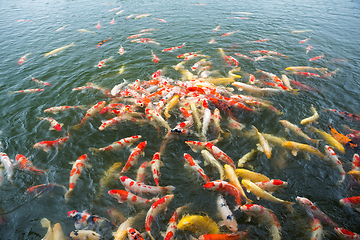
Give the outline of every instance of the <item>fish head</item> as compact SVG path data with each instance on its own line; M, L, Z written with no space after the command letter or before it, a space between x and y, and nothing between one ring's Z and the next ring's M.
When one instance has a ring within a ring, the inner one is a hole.
M73 211L69 211L67 214L67 216L73 218L77 215L78 211L76 210L71 210Z
M214 189L215 187L215 183L213 182L209 182L203 185L203 187L207 189Z

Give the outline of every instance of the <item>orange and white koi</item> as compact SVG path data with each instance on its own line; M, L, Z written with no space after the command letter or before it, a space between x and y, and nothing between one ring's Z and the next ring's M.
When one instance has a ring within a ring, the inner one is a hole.
M330 146L326 145L325 146L325 153L327 157L327 158L322 159L326 161L331 165L334 166L339 170L341 174L341 179L336 183L339 185L345 180L345 176L346 174L343 168L343 166L341 162L335 152Z
M309 45L306 49L306 55L312 48L312 46Z
M197 173L204 181L206 183L210 182L210 180L207 176L203 170L194 160L190 154L184 153L184 159L188 164L192 171L197 172Z
M247 41L250 43L254 43L265 42L269 41L269 39L262 39L258 40L252 41Z
M8 180L12 182L13 168L12 160L10 159L6 153L2 152L0 154L0 159L2 164L4 165L5 169L5 173L7 177Z
M33 194L37 196L38 196L46 192L56 191L61 189L61 191L67 191L66 187L65 186L53 183L46 183L48 184L43 184L37 185L30 187L26 190L24 194Z
M133 144L135 142L142 138L142 136L140 135L135 135L130 137L124 138L111 144L108 146L101 148L90 148L96 153L100 151L118 151Z
M230 65L233 63L234 63L236 67L240 64L239 63L234 57L226 55L224 58L226 62Z
M185 46L185 43L182 44L182 45L174 47L163 49L162 52L164 52L173 51L181 48Z
M355 208L359 213L360 211L360 196L353 196L355 197L344 198L340 200L339 199L340 204L353 208Z
M146 175L146 170L149 164L149 162L148 161L144 161L140 166L137 171L136 182L141 182L143 183L145 179Z
M219 30L220 28L220 24L215 28L213 30L214 32Z
M28 57L31 53L28 53L23 56L18 60L18 64L21 65L25 62L26 62L26 61Z
M118 7L110 10L108 11L110 12L115 11L121 8L123 6Z
M272 149L268 142L263 135L259 132L255 126L252 126L253 129L256 133L258 137L259 141L258 150L262 152L266 155L268 159L271 158L271 153Z
M62 123L60 124L54 119L50 117L42 118L44 117L38 117L38 119L42 120L40 121L44 120L47 120L50 124L51 125L49 130L52 130L61 131L61 129L63 125Z
M222 166L219 162L219 161L215 159L213 155L208 151L206 150L202 150L201 153L204 159L205 159L204 164L206 166L210 164L213 167L217 169L220 175L220 180L225 180L225 174L224 170ZM204 147L205 149L205 146Z
M38 84L42 85L50 86L50 83L39 80L32 77L32 80L35 82L40 83Z
M158 29L142 29L144 30L140 30L139 33L141 33L146 32L160 30Z
M330 134L339 142L344 145L349 146L354 149L356 149L358 146L358 144L352 142L352 140L346 136L337 131L336 129L331 126L331 120L328 126L330 131Z
M108 194L112 197L118 200L119 203L124 203L126 202L129 206L136 205L146 205L151 203L157 200L157 198L154 198L150 200L148 199L143 198L124 190L113 189L108 191Z
M325 56L323 53L322 55L314 57L308 60L311 61L315 61L320 59L324 57Z
M289 184L286 182L282 181L278 179L274 179L267 181L255 182L256 185L262 189L267 192L272 193L282 188L287 186Z
M153 50L151 50L152 57L153 55L152 61L156 63L159 63L160 59L159 60L158 56L156 56L153 52Z
M152 240L154 240L153 236L151 234L151 227L152 223L155 219L158 214L160 214L160 212L167 208L167 207L174 197L174 195L167 195L154 202L148 211L146 216L145 223L145 229L146 231L149 235Z
M19 166L21 170L24 170L32 172L36 174L41 175L45 174L45 172L43 170L39 169L34 166L33 165L31 161L27 159L24 155L20 154L17 154L15 158L16 160L14 166Z
M109 113L112 109L123 109L127 107L124 104L120 103L110 103L99 112L101 114L105 114Z
M271 210L264 207L260 205L254 204L247 204L249 205L245 205L241 206L241 211L243 212L250 217L254 217L258 218L258 221L262 222L268 226L273 240L280 240L281 238L281 227L279 222L277 218L273 212Z
M210 189L211 190L223 192L231 195L235 197L235 200L238 205L235 209L236 209L240 207L242 203L241 195L238 189L233 185L225 181L219 180L214 180L216 181L212 181L205 184L202 186L206 189Z
M177 224L178 218L181 212L189 206L187 205L183 205L185 206L178 207L174 212L171 218L170 219L166 232L164 238L164 240L173 240L174 238L175 232L177 228Z
M101 68L106 66L105 63L109 61L112 61L113 60L113 56L110 56L109 58L101 60L98 64L93 67L96 67Z
M307 140L314 142L316 142L319 140L315 140L311 138L300 129L297 125L293 124L286 120L280 120L279 122L286 128L291 130L297 135L306 139Z
M231 165L235 170L236 168L236 167L232 159L225 153L213 144L214 143L209 142L205 144L206 149L210 151L211 153L216 159L226 163L227 164Z
M304 197L297 197L296 199L300 204L307 212L309 215L309 216L317 218L321 221L330 225L334 227L338 227L339 226L335 223L324 213L308 199Z
M217 209L222 219L221 223L219 223L220 227L221 225L225 225L229 230L233 232L237 232L238 230L238 228L236 220L233 214L226 203L226 200L219 194L217 198Z
M313 240L321 240L323 237L323 232L324 234L323 227L319 219L315 218L311 218L310 221L311 235L310 239Z
M299 42L301 44L306 42L311 39L309 38L302 40Z
M141 14L135 17L135 19L137 19L149 16L152 14Z
M53 107L45 109L44 112L57 114L58 112L65 111L69 109L73 109L78 108L82 109L85 107L83 106L55 106L57 107Z
M263 74L272 80L277 83L281 83L282 85L282 82L280 78L274 74L272 73L263 71L259 69L258 68L256 72L259 72Z
M239 31L237 30L235 31L229 32L222 35L219 37L223 37L232 35L237 32Z
M25 90L10 91L9 90L9 94L18 93L30 93L41 92L45 90L43 89L23 89Z
M213 38L207 43L212 44L216 43L216 42L215 38Z
M126 176L121 176L120 179L121 183L122 183L126 190L132 191L132 192L141 194L142 193L158 194L160 193L171 192L176 189L175 188L174 186L165 186L167 187L154 186L146 185L142 183L137 182L133 180Z
M140 142L137 146L137 147L133 149L124 167L120 173L121 174L122 174L129 170L133 165L137 163L138 158L142 155L144 155L144 151L147 144L147 141L143 141L145 142Z
M135 228L129 227L128 229L127 227L128 237L129 239L136 240L144 240L144 238Z
M144 111L146 111L146 114L149 119L149 117L157 123L161 125L162 126L164 126L167 130L168 131L172 130L171 129L167 122L163 118L159 113L154 110L148 109L148 108Z
M142 43L151 43L159 45L161 44L152 39L146 38L139 38L141 39L136 39L131 41L131 42Z
M88 120L96 114L101 111L104 107L106 103L105 101L100 101L89 109L87 111L85 115L81 121L80 122L80 123L74 126L72 127L77 130L81 128L82 124Z
M198 240L235 240L246 239L246 233L242 232L238 233L224 234L204 234L200 236L199 236Z
M346 229L338 227L335 227L334 230L337 235L342 239L346 239L353 240L360 239L360 234L353 232L350 231Z
M68 132L66 137L55 139L57 140L47 141L42 141L37 143L33 145L33 148L38 149L42 149L46 152L48 152L50 148L57 147L61 147L69 138L70 137L69 132Z
M100 42L96 45L96 49L100 47L105 43L113 40L112 39L111 37L109 38L104 40Z
M159 186L160 168L160 167L162 164L161 160L160 159L160 152L156 152L153 156L153 158L151 162L151 169L152 175L154 179L156 185Z
M76 185L78 179L84 168L85 164L87 160L88 159L86 154L83 154L77 159L73 165L72 169L70 173L69 185L69 189L64 196L66 200L68 200L73 192Z
M100 22L98 22L96 28L99 29L101 28Z

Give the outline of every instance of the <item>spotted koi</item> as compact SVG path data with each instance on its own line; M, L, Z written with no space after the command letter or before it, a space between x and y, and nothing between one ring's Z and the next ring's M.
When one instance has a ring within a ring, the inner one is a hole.
M174 190L176 188L172 186L163 187L146 185L145 184L137 182L133 180L126 176L121 176L120 179L121 182L125 188L126 189L135 193L140 193L138 194L144 193L157 194L166 192L170 192Z
M147 141L146 141L139 143L136 148L133 149L124 167L120 173L121 174L122 174L129 170L133 165L137 163L137 161L140 156L140 155L144 155L144 151L147 144Z
M69 189L65 194L65 196L64 196L66 200L69 200L70 197L73 192L76 185L77 181L83 170L86 162L87 160L88 159L86 154L83 154L77 159L73 165L72 169L70 173L69 185Z

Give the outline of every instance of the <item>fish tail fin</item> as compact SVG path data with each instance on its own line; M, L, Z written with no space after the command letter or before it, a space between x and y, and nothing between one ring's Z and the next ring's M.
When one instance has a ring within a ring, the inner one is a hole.
M295 204L294 202L285 201L286 206L289 211L292 212L294 211L293 207L291 206Z
M70 46L75 46L74 42L69 45Z
M9 94L13 94L15 92L13 91L9 91Z
M312 126L308 126L307 129L309 132L316 133L316 128Z
M293 89L291 90L292 94L297 95L299 94L299 90L301 89Z
M76 124L78 125L74 125L73 127L70 127L75 130L79 130L81 127L81 125L80 124Z
M43 228L49 228L50 226L50 222L47 218L43 218L42 220L41 218L41 224Z
M168 186L164 188L170 193L174 191L175 189L175 187L173 186Z
M95 154L99 152L99 149L97 148L90 148L91 151L92 149L93 154Z
M152 236L150 231L147 231L147 232L149 236L152 240L155 240L153 236Z
M74 189L70 189L65 193L64 197L66 201L67 202L72 194L73 190Z

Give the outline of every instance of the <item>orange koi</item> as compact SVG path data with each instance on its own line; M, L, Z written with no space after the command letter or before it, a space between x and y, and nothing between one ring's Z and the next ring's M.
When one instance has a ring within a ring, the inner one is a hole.
M100 22L98 22L96 28L99 29L101 28Z
M96 45L96 48L98 48L104 44L105 43L112 40L111 36L110 38L107 39L100 42Z
M235 186L225 181L220 180L216 180L216 181L209 182L202 186L206 189L208 189L223 192L231 195L235 197L235 201L236 201L238 205L236 208L238 208L241 206L242 200L240 192Z
M315 61L320 59L324 57L324 54L322 54L322 55L314 57L308 60L311 61Z
M206 234L202 235L197 239L200 240L235 240L246 239L246 234L242 232L240 233L222 234Z
M339 234L337 235L341 237L339 238L346 239L360 239L360 234L358 234L354 232L352 232L346 229L338 227L335 227L334 229L336 233L337 234Z
M358 146L358 144L352 142L352 140L346 136L340 133L334 128L331 126L331 122L330 120L329 126L330 134L339 142L344 145L349 146L354 149L356 149Z

